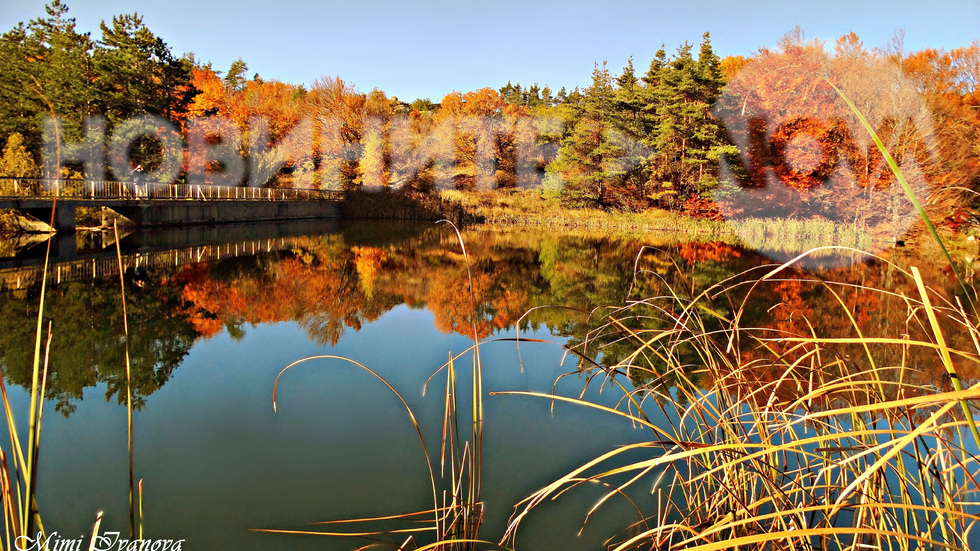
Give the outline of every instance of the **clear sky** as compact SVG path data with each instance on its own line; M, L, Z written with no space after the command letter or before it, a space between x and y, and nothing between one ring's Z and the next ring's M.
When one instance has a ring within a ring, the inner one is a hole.
M897 30L903 30L907 52L927 47L952 49L980 38L980 0L888 1L834 0L800 3L771 0L760 2L707 1L701 2L612 0L605 2L510 0L483 2L428 0L421 2L353 0L171 0L167 2L139 0L65 0L80 29L98 37L98 23L120 13L140 12L147 26L168 43L177 56L188 52L224 71L238 56L246 60L251 75L305 85L324 75L337 75L366 92L376 87L407 101L426 96L436 101L451 90L468 91L487 86L497 88L509 81L569 88L589 84L594 63L607 60L611 71L617 74L632 54L638 71L645 71L657 50L664 44L669 54L685 41L698 44L704 31L710 32L713 46L720 55L749 55L761 47L771 47L788 31L799 24L808 36L832 41L854 30L868 47L884 46ZM0 27L4 32L20 22L43 16L45 0L0 0Z

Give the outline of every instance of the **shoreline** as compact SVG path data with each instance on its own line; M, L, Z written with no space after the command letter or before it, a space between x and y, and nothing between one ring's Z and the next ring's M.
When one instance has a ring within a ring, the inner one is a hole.
M688 237L693 241L720 241L773 250L805 250L822 246L843 246L861 249L880 249L893 247L893 240L875 236L868 232L855 229L852 225L819 219L801 220L762 218L748 218L740 220L711 220L665 210L648 211L640 213L610 212L591 209L567 209L535 192L498 190L493 192L474 192L442 191L439 196L445 201L459 204L474 226L510 228L545 228L555 230L598 230L603 232L632 234L654 232L662 232ZM918 231L911 231L904 241L913 241Z
M612 212L593 209L568 209L539 192L518 190L466 191L445 190L432 195L413 195L361 192L344 202L340 219L393 220L414 221L448 219L462 226L475 229L514 228L540 228L554 231L595 232L612 235L639 235L653 233L666 233L686 241L718 241L761 249L800 252L821 246L840 246L866 250L892 248L895 244L891 238L883 238L849 224L817 219L803 220L756 218L729 221L698 218L672 211L656 210L638 213ZM904 233L899 244L914 248L936 246L920 228L914 227ZM942 238L950 250L965 248L970 229L953 230L945 227ZM0 216L0 236L6 239L16 239L32 233L5 223L9 217ZM106 231L107 227L100 227L87 220L78 226L79 231Z

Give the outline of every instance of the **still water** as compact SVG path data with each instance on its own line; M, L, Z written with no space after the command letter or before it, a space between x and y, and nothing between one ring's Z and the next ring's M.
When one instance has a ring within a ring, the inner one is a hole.
M275 377L290 362L313 355L335 355L354 360L375 371L400 393L418 420L431 458L438 463L446 372L433 376L451 355L471 348L474 334L480 339L485 391L553 391L614 407L622 395L598 378L588 384L591 364L613 365L631 352L624 343L593 334L606 310L629 299L667 292L687 295L772 260L767 256L723 243L678 242L669 236L598 237L523 230L463 232L469 264L451 227L362 223L341 226L264 225L131 234L121 239L134 399L134 468L141 483L144 538L184 540L183 549L356 549L372 540L261 533L253 529L309 530L313 522L400 514L432 508L432 493L420 442L399 398L372 375L340 359L313 360L287 371L278 384L278 412L272 402ZM101 532L129 532L129 469L122 297L113 240L100 237L56 244L44 309L53 331L40 456L39 505L46 529L74 539L90 532L97 512L105 511ZM483 538L498 541L516 502L564 473L614 447L648 438L648 434L609 414L526 396L486 396L483 484L486 513ZM845 325L820 287L795 278L825 278L900 290L910 284L893 264L878 260L829 258L792 271L745 308L746 321L790 331L804 319L824 319L829 334ZM43 244L0 261L0 362L18 419L26 418ZM625 503L610 502L577 533L601 489L585 487L533 512L516 541L525 549L597 549L609 538L621 538L638 514ZM841 295L860 323L888 333L901 323L904 305L844 291ZM952 288L952 274L925 264L925 275ZM467 388L471 355L458 359L461 388ZM891 258L898 264L917 261L906 251ZM469 412L468 391L463 391L459 410Z

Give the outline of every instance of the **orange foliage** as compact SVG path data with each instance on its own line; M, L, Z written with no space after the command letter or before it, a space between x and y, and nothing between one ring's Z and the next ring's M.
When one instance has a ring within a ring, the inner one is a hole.
M276 81L252 81L246 83L244 89L232 98L229 115L242 130L248 127L253 118L259 117L267 122L271 140L276 143L291 130L299 121L301 117L300 103L301 89L297 86Z
M727 56L721 59L720 63L720 67L726 81L732 80L749 62L750 60L738 54L737 56Z
M535 142L536 136L529 125L521 123L531 115L527 107L508 104L496 90L485 88L467 93L453 92L443 97L440 109L433 115L433 123L437 125L431 141L430 158L448 161L449 171L442 179L458 189L490 189L496 187L514 187L518 185L519 153L525 153Z
M194 98L188 109L188 117L201 117L219 115L227 116L230 112L231 96L223 81L211 69L195 67L192 71L192 84L199 92Z
M359 282L362 290L369 296L373 293L374 284L380 270L385 260L387 260L387 254L384 250L372 247L359 247L355 246L350 249L354 256L354 264L359 277Z
M980 175L980 152L974 147L980 128L978 116L959 107L976 93L971 68L980 48L958 49L954 55L927 49L899 60L890 60L882 54L866 51L856 34L845 35L836 42L833 52L828 53L820 41L804 40L801 30L785 36L777 50L762 50L745 65L731 61L729 67L741 66L729 83L719 109L743 154L742 166L733 174L745 188L754 189L758 196L750 202L740 195L732 205L722 203L732 215L751 207L768 216L813 216L850 221L861 220L871 231L894 232L910 213L899 210L892 198L897 192L894 177L861 123L831 84L835 85L862 111L902 168L908 180L939 221L954 210L949 203L958 198L951 188L968 185Z
M690 265L700 262L708 261L711 262L722 262L741 257L743 253L739 249L731 245L720 242L688 242L681 245L679 251L680 256Z

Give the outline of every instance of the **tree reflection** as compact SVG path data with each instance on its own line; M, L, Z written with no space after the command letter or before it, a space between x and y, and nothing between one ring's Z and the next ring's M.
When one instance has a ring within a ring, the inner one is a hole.
M895 257L896 263L872 260L853 267L808 272L793 266L764 281L757 282L770 269L765 258L735 245L717 242L659 243L649 237L607 238L528 232L463 232L468 255L464 257L455 236L438 226L388 239L359 230L297 239L292 249L151 272L148 283L128 281L125 294L133 329L130 337L135 405L142 408L147 396L163 386L196 341L225 333L239 341L257 324L296 322L318 346L335 346L347 331L357 331L400 304L429 310L439 331L484 339L505 331L546 328L580 356L579 369L625 367L635 386L672 383L661 378L663 357L641 342L657 332L697 330L714 335L725 348L726 330L738 312L740 325L769 340L763 346L738 348L742 362L757 362L748 385L768 384L779 379L788 365L813 351L780 338L788 336L851 337L858 335L928 339L928 332L911 312L906 296L915 296L915 283L897 266L910 260ZM69 415L86 388L105 383L107 399L124 399L125 369L121 298L113 281L59 284L47 292L45 318L54 322L48 398L56 401L58 411ZM0 295L0 362L7 382L25 386L30 382L39 289ZM915 366L900 375L922 385L949 386L943 370L928 349L884 344L861 345L844 343L824 346L826 357L854 369L871 364ZM697 348L678 337L669 350L698 379L704 360ZM926 280L951 283L951 274L924 262ZM976 366L961 360L960 377L977 379ZM949 331L952 346L964 345L965 332ZM795 389L785 389L785 399L792 399Z
M70 283L49 288L45 301L45 322L50 321L52 333L47 399L56 401L56 410L67 416L75 410L74 401L82 399L84 388L106 384L106 400L114 398L120 403L125 403L126 371L121 297L118 285L111 282ZM139 330L130 334L130 351L134 408L141 409L148 396L163 386L191 348L198 335L181 311L179 290L169 284L142 286L127 285L126 300L130 318L139 321ZM38 299L38 290L33 290L20 297L4 297L0 302L0 321L4 326L0 334L0 364L7 382L26 387L31 383Z

